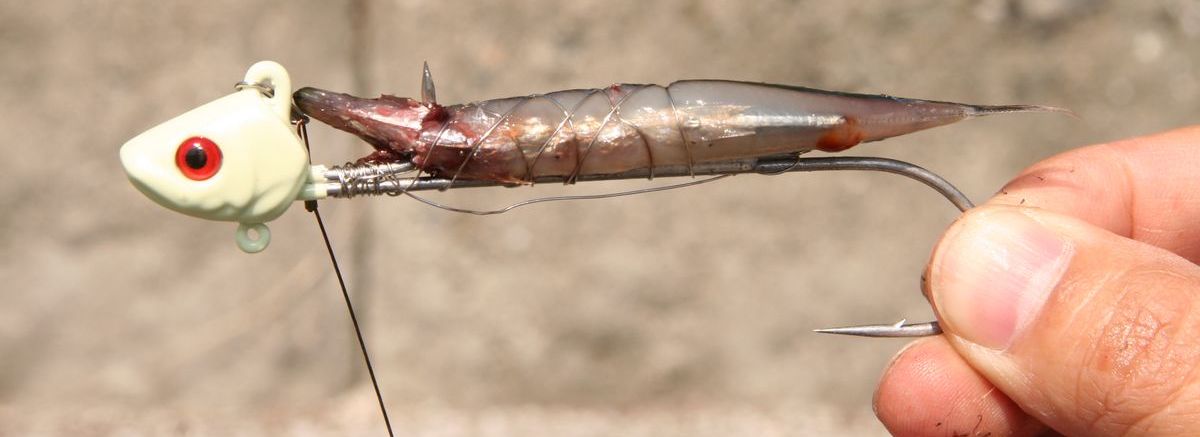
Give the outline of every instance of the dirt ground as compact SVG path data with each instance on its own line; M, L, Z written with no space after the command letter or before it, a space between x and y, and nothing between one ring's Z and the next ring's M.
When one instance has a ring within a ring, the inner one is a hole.
M441 102L450 103L622 82L663 83L685 78L723 78L986 104L1028 103L1070 107L1080 119L1050 114L1023 114L976 120L857 148L858 153L908 160L938 172L981 202L1021 168L1069 148L1197 123L1200 107L1200 1L983 0L972 2L912 1L512 1L508 2L380 1L133 1L101 2L0 0L0 131L5 132L0 210L0 436L281 435L384 435L344 309L311 217L298 206L272 225L273 245L261 255L244 255L233 245L233 224L198 221L155 206L129 185L116 157L119 145L146 128L227 92L254 60L273 59L286 65L296 83L368 95L418 95L421 61L432 66ZM808 332L817 327L931 317L917 284L930 249L957 211L917 183L886 175L837 173L741 177L693 188L618 199L536 205L498 216L478 217L444 212L401 197L323 202L399 434L427 436L554 436L883 435L870 407L874 383L903 341L832 338ZM454 205L490 208L537 196L605 192L648 185L630 183L458 191L432 196ZM369 148L343 132L313 128L314 161L339 163L363 156Z

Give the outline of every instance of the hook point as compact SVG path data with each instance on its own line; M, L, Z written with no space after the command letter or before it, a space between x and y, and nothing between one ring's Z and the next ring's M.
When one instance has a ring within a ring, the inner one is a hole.
M904 319L894 324L880 324L827 328L814 329L813 332L824 334L845 335L876 338L921 337L937 335L942 333L939 323L935 321L922 323L906 324Z

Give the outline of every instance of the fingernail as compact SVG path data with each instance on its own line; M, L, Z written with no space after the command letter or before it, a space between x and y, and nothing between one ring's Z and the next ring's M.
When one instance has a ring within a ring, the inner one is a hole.
M1073 254L1073 246L1069 241L1015 209L1002 209L977 215L962 224L960 229L943 242L937 253L932 274L932 293L940 315L950 326L950 331L967 340L992 349L1006 349L1038 315L1044 303L1063 275Z

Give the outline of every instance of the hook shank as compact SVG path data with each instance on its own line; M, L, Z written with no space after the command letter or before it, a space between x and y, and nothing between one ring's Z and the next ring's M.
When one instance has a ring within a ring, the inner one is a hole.
M849 170L876 171L895 174L915 180L935 190L962 212L974 206L966 196L950 183L936 174L915 164L887 158L843 156L831 157L816 157L778 156L763 158L703 163L685 166L663 166L653 169L653 177L685 177L744 174L748 173L769 174L773 175L782 173ZM369 184L345 184L346 180L355 180L355 168L331 169L325 176L330 183L325 187L329 197L351 197L361 195L399 194L403 192L498 186L515 186L520 184L481 180L454 180L434 177L402 178L393 174L388 177L374 180ZM590 181L644 179L651 175L651 169L640 169L621 173L607 174L576 175L573 181ZM532 179L534 183L570 182L569 178L562 176L545 176ZM412 167L396 166L396 172L410 171Z
M794 172L837 171L842 170L876 171L899 175L922 183L939 193L962 212L975 206L967 196L942 177L918 165L888 158L843 156L825 157L801 157L794 155L703 163L684 166L663 166L652 169L641 169L615 174L598 174L540 177L533 179L533 183L639 179L653 177L711 176L753 173L771 175ZM423 177L402 177L398 175L414 170L412 165L378 164L364 164L356 166L338 167L327 170L325 189L329 197L349 198L361 195L397 195L417 191L499 186L515 186L519 184L479 180L456 180L429 176ZM907 324L902 321L895 324L879 324L820 329L815 332L869 337L917 337L937 335L942 332L937 322Z

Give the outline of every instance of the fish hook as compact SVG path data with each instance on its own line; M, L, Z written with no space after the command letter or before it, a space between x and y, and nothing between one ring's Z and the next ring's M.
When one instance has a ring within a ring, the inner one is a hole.
M963 213L975 206L968 197L948 181L936 174L917 165L901 161L882 158L862 157L838 157L834 158L808 158L812 159L829 159L834 161L845 169L853 169L884 172L904 176L922 183L941 194ZM924 337L942 334L942 329L937 321L914 323L907 323L907 319L903 319L898 322L890 324L874 324L815 329L817 333L882 338Z
M906 177L922 183L940 194L963 212L975 206L967 196L941 176L915 164L888 158L843 156L825 157L801 157L796 154L760 159L750 163L700 163L685 167L670 167L657 170L656 175L662 177L677 177L703 175L717 177L663 187L600 195L540 198L513 204L496 210L479 211L446 206L414 195L416 191L505 185L496 181L458 181L438 177L392 178L356 184L350 174L378 167L370 164L331 168L327 177L340 182L328 188L331 197L347 197L396 193L409 195L426 204L453 212L487 215L506 212L519 207L541 202L605 198L684 187L712 181L722 177L744 173L754 173L772 176L794 172L836 171L849 170L885 172ZM899 323L864 325L817 329L818 333L849 335L867 337L917 337L937 335L942 332L936 321L911 324L902 319ZM626 173L581 176L580 180L612 180L645 178L645 171L631 171ZM552 182L562 179L555 177L535 178L533 182ZM394 171L403 172L411 168L401 168Z

